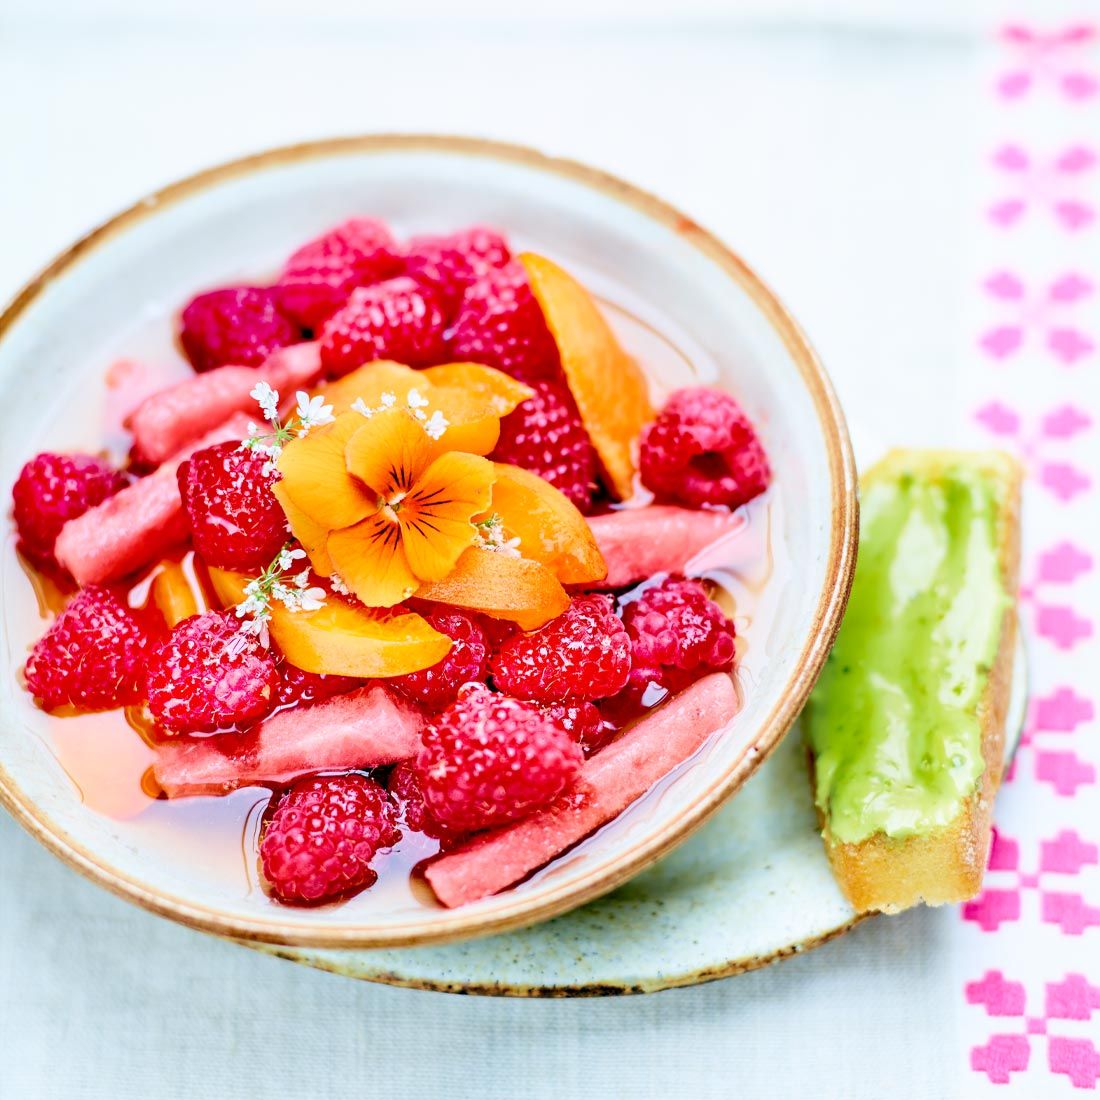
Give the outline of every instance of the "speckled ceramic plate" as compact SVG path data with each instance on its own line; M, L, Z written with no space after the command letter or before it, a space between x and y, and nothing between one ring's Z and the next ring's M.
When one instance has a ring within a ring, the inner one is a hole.
M816 826L802 741L797 728L741 791L688 842L624 886L589 905L535 927L505 935L437 947L363 951L302 950L255 946L292 960L359 979L402 986L468 994L551 997L632 994L703 982L752 970L819 945L846 932L861 920L835 885ZM1018 647L1008 724L1010 752L1014 751L1026 712L1027 682L1023 642Z

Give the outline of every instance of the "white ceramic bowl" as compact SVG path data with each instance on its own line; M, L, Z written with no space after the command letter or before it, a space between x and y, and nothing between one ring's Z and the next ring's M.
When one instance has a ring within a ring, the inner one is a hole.
M700 378L730 387L761 429L783 505L776 513L773 549L788 560L768 591L769 629L754 645L756 662L741 713L672 779L553 865L511 891L450 912L424 903L405 890L370 890L353 905L301 910L276 906L248 881L214 873L193 838L156 836L141 816L120 822L87 807L53 753L49 725L21 687L17 673L42 625L9 544L2 563L3 625L0 688L0 800L45 845L89 877L133 901L192 926L248 940L323 948L433 943L515 927L554 915L612 889L685 838L735 792L786 733L812 686L840 622L854 563L857 517L854 465L844 421L825 374L796 324L762 282L728 249L669 205L599 171L520 148L470 139L379 136L318 143L273 151L207 171L148 198L79 242L26 287L0 319L0 396L9 429L0 436L0 485L11 486L23 461L40 449L97 448L94 410L102 398L104 369L119 354L171 357L168 316L198 289L271 274L296 244L352 214L379 215L401 233L447 229L479 221L502 226L517 246L547 253L634 319L623 336L643 358L655 340L681 354L662 358L665 386Z

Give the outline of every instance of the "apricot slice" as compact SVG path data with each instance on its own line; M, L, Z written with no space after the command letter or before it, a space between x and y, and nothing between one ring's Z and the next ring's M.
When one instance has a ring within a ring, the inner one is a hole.
M490 454L499 437L499 421L530 395L531 389L492 368L475 363L457 363L416 370L391 361L380 360L363 366L325 387L320 391L337 414L348 410L360 399L368 409L380 408L384 394L393 394L402 405L413 388L426 401L425 412L429 415L438 410L449 424L439 444L447 449L480 455Z
M392 677L427 668L441 660L451 648L451 639L432 628L422 616L409 611L383 612L353 606L331 596L318 611L292 612L277 602L272 603L270 626L272 637L288 661L300 669L320 674L373 678ZM214 589L226 606L243 601L245 587L252 578L243 574L212 568L210 574Z
M569 597L554 574L540 562L474 547L464 552L453 571L442 580L422 585L416 594L421 599L446 603L514 622L525 631L537 629L564 611L569 603Z
M169 627L173 627L185 619L198 613L199 608L194 591L182 566L178 562L167 560L162 562L152 582L151 593L155 605L161 613Z
M519 257L558 348L565 376L608 479L609 487L620 500L633 496L635 465L632 449L641 430L655 415L649 399L647 381L635 361L624 351L590 294L571 276L547 258L528 252Z
M518 466L497 463L489 514L495 513L501 518L506 538L518 537L520 554L548 567L563 585L599 582L607 576L607 566L586 520L567 497L541 477Z

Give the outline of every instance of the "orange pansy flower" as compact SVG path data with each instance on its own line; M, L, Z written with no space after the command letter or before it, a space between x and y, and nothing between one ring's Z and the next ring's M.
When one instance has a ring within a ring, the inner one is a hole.
M296 535L303 537L315 564L336 572L364 605L390 608L408 598L424 583L439 581L453 570L461 554L479 539L472 519L488 507L495 475L493 464L481 456L446 449L435 434L407 408L396 406L374 411L368 418L356 411L342 414L330 425L288 444L279 460L281 500L290 505L286 510Z

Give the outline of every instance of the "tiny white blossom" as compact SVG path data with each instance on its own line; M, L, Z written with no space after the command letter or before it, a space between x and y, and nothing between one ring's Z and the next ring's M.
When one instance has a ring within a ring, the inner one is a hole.
M292 567L294 562L305 558L306 554L304 550L300 548L289 549L285 548L280 551L277 560L277 565L279 570L283 572L289 571Z
M477 524L479 543L482 549L512 557L520 557L519 549L520 539L516 537L505 539L503 523L499 515L495 514Z
M414 415L417 420L422 421L427 421L427 414L423 410L418 408L419 409L412 410Z
M418 389L413 388L408 391L406 402L410 409L414 409L424 408L429 405L429 401L421 395Z
M351 405L352 410L367 418L372 417L374 411L367 406L363 398L359 397Z
M275 390L265 381L259 381L250 392L250 396L258 402L266 420L274 423L278 418L279 393Z
M396 395L390 392L385 392L381 394L380 400L382 408L392 408L396 403Z
M330 575L329 579L330 585L333 591L339 594L351 596L351 591L344 580L335 572Z
M320 395L310 398L305 391L298 391L296 395L297 401L296 413L299 421L298 437L306 436L311 428L325 425L334 422L333 405L324 403L324 397Z
M423 425L425 431L433 440L439 440L449 426L449 422L438 409L427 420Z

